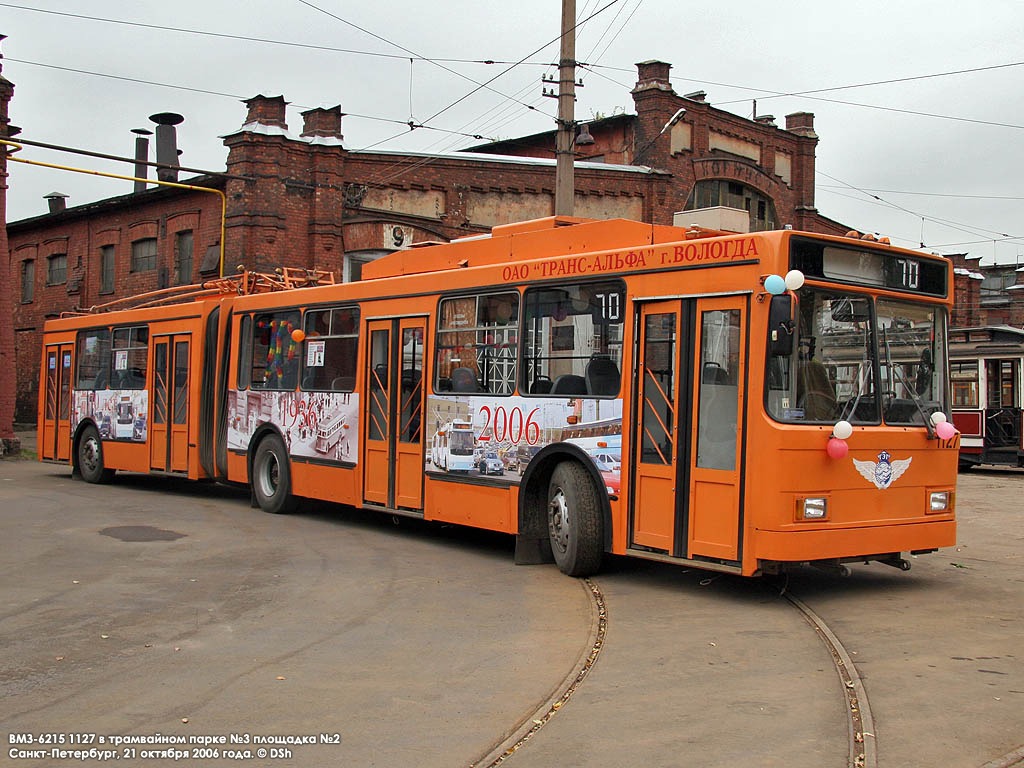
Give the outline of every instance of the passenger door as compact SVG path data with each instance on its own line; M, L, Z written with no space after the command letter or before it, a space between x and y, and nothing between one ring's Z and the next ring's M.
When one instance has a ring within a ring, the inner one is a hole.
M632 544L668 554L673 553L676 527L684 524L677 490L680 459L684 460L690 443L679 426L688 422L689 397L679 397L681 366L688 358L680 355L680 341L685 338L682 325L689 320L683 317L681 301L646 303L640 310L638 358L635 368L638 397L637 433L632 443L635 447L635 470L633 490Z
M746 379L746 296L699 300L693 368L699 372L694 389L695 428L692 432L689 501L690 510L687 549L689 556L699 555L729 561L740 560L742 455L744 424L742 418Z
M46 345L45 352L46 378L43 414L43 431L39 441L43 458L61 461L70 460L71 393L72 377L72 345L68 344Z
M189 460L189 406L190 372L189 358L191 345L191 334L154 336L153 357L153 370L150 379L152 390L150 394L153 405L150 430L150 466L154 471L187 472Z
M634 420L630 547L681 558L705 557L727 561L740 560L741 504L741 464L744 426L742 419L746 377L746 321L748 296L744 296L645 302L638 309L635 376L636 412Z
M367 321L367 365L363 417L366 428L363 462L364 500L369 503L414 511L423 509L424 458L423 419L423 379L427 319L419 316Z

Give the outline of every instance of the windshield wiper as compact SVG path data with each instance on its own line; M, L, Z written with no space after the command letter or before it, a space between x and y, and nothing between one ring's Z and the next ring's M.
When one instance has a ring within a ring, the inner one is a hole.
M845 406L840 415L842 420L847 420L849 416L855 416L856 410L863 393L864 388L861 382L861 373L867 366L869 355L869 339L867 330L865 329L862 347L863 351L863 355L857 371L858 387L856 394L851 407L849 399L847 402L848 411ZM870 369L868 372L870 377Z
M882 334L886 350L886 362L888 371L893 372L903 386L905 390L909 391L912 401L920 414L927 430L929 439L936 439L936 434L928 414L926 414L923 406L923 402L913 387L908 386L900 370L900 366L895 364L893 360L887 333L887 328L882 328ZM894 398L895 400L895 391L893 391Z

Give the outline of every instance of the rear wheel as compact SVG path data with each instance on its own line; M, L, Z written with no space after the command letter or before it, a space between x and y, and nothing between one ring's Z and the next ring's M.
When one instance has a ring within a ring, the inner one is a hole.
M600 565L603 552L603 522L595 486L585 469L579 463L569 461L560 463L555 469L549 482L547 515L549 534L553 556L561 571L569 576L588 576L597 571Z
M83 432L79 439L77 456L79 473L85 481L98 484L109 483L114 476L115 470L105 468L104 464L102 442L98 430L93 426L88 426Z
M259 443L254 456L251 481L254 494L259 506L265 511L277 514L291 513L295 507L295 499L291 494L290 468L288 455L282 440L275 434L270 434Z

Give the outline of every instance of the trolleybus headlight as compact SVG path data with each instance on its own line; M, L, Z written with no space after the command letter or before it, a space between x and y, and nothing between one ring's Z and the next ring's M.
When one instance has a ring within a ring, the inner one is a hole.
M824 519L827 515L827 499L823 497L815 497L813 498L807 498L803 499L802 508L802 518L806 520L819 519Z
M940 492L930 492L930 512L936 512L947 511L950 507L950 491L942 491Z

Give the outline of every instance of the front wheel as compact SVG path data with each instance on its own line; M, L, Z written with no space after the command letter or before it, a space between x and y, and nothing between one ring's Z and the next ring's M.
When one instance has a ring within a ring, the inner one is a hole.
M78 444L78 467L81 478L90 483L102 484L109 483L114 476L115 470L106 468L104 464L102 442L98 430L93 426L89 426L83 431Z
M596 572L600 565L603 552L603 522L595 486L585 469L576 462L567 461L561 463L555 468L549 484L547 518L552 552L555 560L561 571L570 576L587 576Z
M292 512L295 507L295 500L291 493L290 468L288 455L282 440L275 434L270 434L259 442L253 459L251 483L255 497L259 505L264 511L276 514L284 514Z

